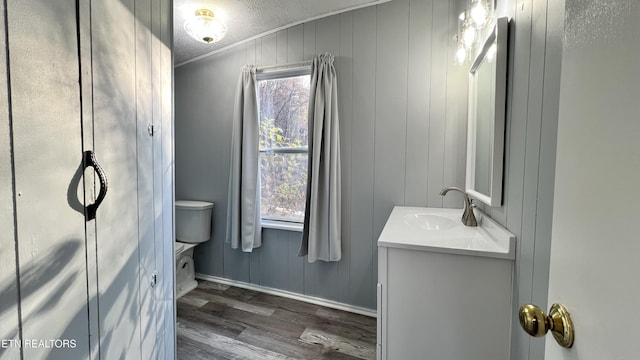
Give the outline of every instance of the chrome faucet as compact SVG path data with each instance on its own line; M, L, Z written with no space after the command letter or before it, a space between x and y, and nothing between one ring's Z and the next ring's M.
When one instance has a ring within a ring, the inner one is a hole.
M476 227L477 225L477 221L474 214L473 209L476 205L472 203L472 200L467 193L463 190L457 187L452 186L450 187L446 187L441 190L440 195L445 196L450 190L457 191L463 194L464 198L464 209L461 221L465 226Z

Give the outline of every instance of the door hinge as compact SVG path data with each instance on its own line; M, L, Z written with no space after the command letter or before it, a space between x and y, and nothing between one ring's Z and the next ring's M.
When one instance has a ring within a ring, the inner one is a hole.
M154 136L155 130L155 128L153 124L149 124L148 127L148 132L149 136Z
M157 273L153 273L151 276L151 282L150 284L153 289L157 284L158 277Z

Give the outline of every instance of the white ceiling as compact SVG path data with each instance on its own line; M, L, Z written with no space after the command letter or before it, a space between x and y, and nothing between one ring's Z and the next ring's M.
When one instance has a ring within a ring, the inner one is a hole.
M174 61L177 65L194 58L276 29L309 20L344 11L387 1L390 0L198 0L174 0ZM226 37L219 42L212 44L206 44L198 42L187 35L183 26L185 19L196 11L198 9L206 8L214 11L216 17L220 18L229 27Z

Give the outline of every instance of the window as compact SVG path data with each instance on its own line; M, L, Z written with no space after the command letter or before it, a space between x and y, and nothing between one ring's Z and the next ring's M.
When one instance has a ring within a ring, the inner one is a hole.
M297 222L302 222L304 218L307 180L308 146L308 112L310 77L310 69L264 73L258 73L257 80L260 123L259 139L261 188L261 213L263 219Z

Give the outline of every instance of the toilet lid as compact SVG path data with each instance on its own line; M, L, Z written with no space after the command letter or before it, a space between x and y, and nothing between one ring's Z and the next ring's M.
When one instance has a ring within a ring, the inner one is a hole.
M208 209L213 208L214 204L214 203L204 201L188 200L176 200L175 202L175 206L177 209L188 210L204 210Z
M185 244L178 242L174 242L175 246L175 252L176 254L180 252L181 252L185 245Z

